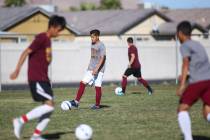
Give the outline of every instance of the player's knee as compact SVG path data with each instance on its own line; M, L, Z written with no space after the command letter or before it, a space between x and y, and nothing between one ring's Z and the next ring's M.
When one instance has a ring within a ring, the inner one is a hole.
M142 77L137 77L138 80L142 80Z
M206 119L210 124L210 113L208 113L206 117Z
M125 75L123 75L122 78L127 78L127 76Z
M81 81L80 84L82 84L86 85L88 83L84 81Z
M208 106L204 106L203 113L203 115L206 121L207 120L209 123L210 121L210 107Z
M177 110L177 112L188 111L190 107L189 105L185 104L180 104Z
M43 103L45 104L52 107L54 110L54 101L52 100L48 100Z

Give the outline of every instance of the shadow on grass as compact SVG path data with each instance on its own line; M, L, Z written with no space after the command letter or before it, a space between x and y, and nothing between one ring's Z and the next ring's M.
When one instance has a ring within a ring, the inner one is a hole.
M110 108L112 106L106 105L100 105L100 108Z
M144 94L142 92L134 91L134 92L129 93L131 94Z
M193 136L193 140L210 140L210 137L200 136Z
M112 106L106 105L100 105L100 109L98 110L103 109L110 108ZM80 107L79 106L79 110L91 110L91 108L89 107L82 107L84 108ZM76 108L75 110L77 110Z
M70 131L66 132L59 132L48 134L43 134L42 137L48 140L56 140L61 138L61 136L69 133L74 133L74 131Z

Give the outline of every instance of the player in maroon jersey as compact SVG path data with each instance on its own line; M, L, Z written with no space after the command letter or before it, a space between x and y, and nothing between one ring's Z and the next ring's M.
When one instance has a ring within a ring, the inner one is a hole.
M124 75L123 75L121 84L122 88L122 92L125 93L126 89L127 82L127 78L131 75L132 75L138 79L138 81L144 85L144 87L146 87L148 91L148 93L150 96L153 92L152 88L150 86L147 82L147 81L142 78L141 71L141 65L139 61L138 55L138 51L136 47L133 43L133 38L129 37L127 40L128 46L128 54L129 62L128 67L124 73Z
M32 96L35 102L42 102L43 104L33 109L29 112L20 116L20 117L16 118L13 120L14 132L15 136L19 139L20 139L21 131L24 124L34 119L39 119L38 125L37 125L31 138L31 140L41 140L45 139L40 136L42 131L45 129L48 124L50 120L50 116L52 113L54 109L53 92L52 90L50 81L48 77L48 66L52 60L51 43L50 39L53 37L57 37L60 31L61 31L65 28L66 22L64 18L56 15L55 15L50 18L47 31L39 34L36 36L34 40L29 47L25 49L23 53L21 55L15 70L9 77L13 80L17 78L19 74L21 68L27 57L28 57L28 81Z

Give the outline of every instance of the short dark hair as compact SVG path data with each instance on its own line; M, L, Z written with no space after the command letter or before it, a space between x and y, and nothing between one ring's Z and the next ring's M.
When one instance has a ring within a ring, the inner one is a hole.
M190 22L188 21L183 21L179 23L177 27L177 34L180 30L184 35L189 36L190 36L192 31L192 27Z
M61 26L62 31L64 29L66 25L66 21L64 17L56 15L52 15L54 16L51 16L49 20L48 27L49 28L53 26Z
M128 43L133 43L133 38L132 37L128 37L127 40Z
M92 30L90 31L90 35L92 35L92 34L96 36L100 36L100 31L97 29Z

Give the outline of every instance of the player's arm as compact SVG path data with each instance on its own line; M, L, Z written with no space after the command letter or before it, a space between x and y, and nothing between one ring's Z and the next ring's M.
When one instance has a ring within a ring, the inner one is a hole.
M15 70L12 74L11 72L10 79L12 79L13 80L17 78L19 74L21 68L27 57L32 51L30 48L28 48L24 50L20 57Z
M177 95L180 96L183 92L186 86L186 81L188 76L189 66L189 57L185 57L184 59L183 57L182 71L182 73L180 79L180 84L177 90Z
M93 71L93 75L97 74L100 68L103 64L105 60L105 56L100 56L100 58L99 62L96 67Z
M129 69L133 63L135 59L135 54L133 52L131 55L131 58L129 62Z

